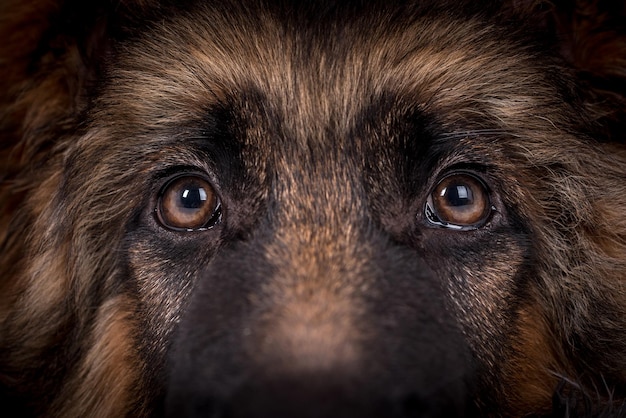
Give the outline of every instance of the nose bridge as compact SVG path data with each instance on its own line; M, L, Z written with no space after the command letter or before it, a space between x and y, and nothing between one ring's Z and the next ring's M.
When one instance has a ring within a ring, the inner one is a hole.
M288 375L311 376L328 374L351 375L358 371L362 356L361 349L361 338L358 323L361 312L358 301L344 296L330 288L316 288L314 293L309 289L304 289L310 284L295 284L291 286L287 285L277 291L282 302L274 304L259 328L261 344L254 346L255 363L265 369L265 375L269 371L274 375L290 376Z
M369 279L365 265L370 256L370 244L364 236L365 215L353 194L357 193L353 179L346 178L340 172L333 176L324 174L319 166L315 174L300 171L296 176L307 177L306 182L301 179L296 185L286 183L276 215L277 220L271 241L265 245L265 259L272 265L273 277L264 284L262 293L273 303L266 313L261 330L264 335L262 349L257 353L275 369L282 364L293 373L341 370L348 374L357 370L361 355L360 349L363 337L359 325L365 309L361 297Z
M298 221L302 223L325 223L328 227L339 228L348 220L356 221L358 217L364 216L363 206L366 196L364 192L362 174L364 165L358 155L356 139L347 133L333 133L328 129L304 140L295 139L292 144L276 157L274 185L272 185L273 197L279 216L279 221Z

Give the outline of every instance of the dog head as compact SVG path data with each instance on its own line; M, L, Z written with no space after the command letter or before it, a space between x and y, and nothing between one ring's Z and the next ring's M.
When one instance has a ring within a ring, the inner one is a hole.
M5 240L13 249L2 261L13 280L2 285L12 296L3 301L6 340L5 383L22 367L26 377L45 371L59 380L40 378L31 390L27 378L11 387L26 399L32 390L50 402L36 411L81 415L103 407L109 414L144 413L163 407L169 415L204 416L383 416L520 415L550 412L560 380L576 382L563 390L577 400L602 379L616 393L623 389L626 343L617 332L626 328L622 286L625 248L624 201L624 152L612 144L620 119L596 99L620 100L582 82L548 36L563 20L539 19L522 5L455 5L439 2L298 3L254 1L122 4L120 10L74 10L92 21L71 20L71 30L50 25L36 49L11 53L28 57L34 75L11 89L4 116L11 157L23 155L23 162L7 166L27 210L10 213L13 224L32 231L22 238L12 229ZM58 364L68 353L77 353L77 364ZM25 341L38 342L26 352L15 348Z

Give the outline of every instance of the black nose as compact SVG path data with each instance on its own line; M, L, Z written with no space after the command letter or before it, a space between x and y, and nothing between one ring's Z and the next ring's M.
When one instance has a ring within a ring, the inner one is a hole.
M198 397L171 399L168 411L169 416L237 418L321 418L440 417L455 417L466 416L468 411L464 396L464 388L460 387L457 382L449 382L450 386L431 392L425 389L420 392L389 394L381 395L374 382L339 382L337 376L302 376L270 380L258 380L252 383L245 384L225 399L211 398L205 394Z
M284 266L262 258L262 243L235 246L215 260L197 286L180 324L170 356L170 376L167 389L166 412L169 417L313 418L386 417L469 417L473 369L470 351L449 309L440 282L413 253L399 248L385 247L354 269L335 268L322 278L306 271L300 277Z
M473 416L465 382L456 378L449 381L432 381L433 388L418 388L413 393L394 389L392 385L385 387L376 381L353 380L331 375L302 375L280 378L253 378L251 382L244 383L227 396L221 396L216 391L212 394L202 390L203 386L191 378L187 384L178 387L168 395L167 410L167 417L263 418L289 418L293 417L310 418L361 418L466 417Z

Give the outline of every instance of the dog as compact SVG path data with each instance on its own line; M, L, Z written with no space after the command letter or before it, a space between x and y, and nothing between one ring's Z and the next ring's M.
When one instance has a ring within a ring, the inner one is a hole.
M208 417L418 417L626 416L626 197L624 5L609 2L453 1L109 0L4 0L0 6L0 85L0 168L0 395L5 411L20 416L73 417L163 416Z

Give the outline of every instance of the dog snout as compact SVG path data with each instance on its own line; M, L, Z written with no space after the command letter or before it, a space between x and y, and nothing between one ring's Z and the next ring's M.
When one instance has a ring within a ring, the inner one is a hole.
M170 371L166 407L169 416L260 417L445 417L467 415L472 373L472 363L467 345L445 304L445 293L421 260L410 252L393 246L379 245L376 255L358 263L335 260L333 269L318 265L302 272L302 260L298 261L298 273L261 255L262 242L234 246L213 264L195 291L180 324L170 358Z

